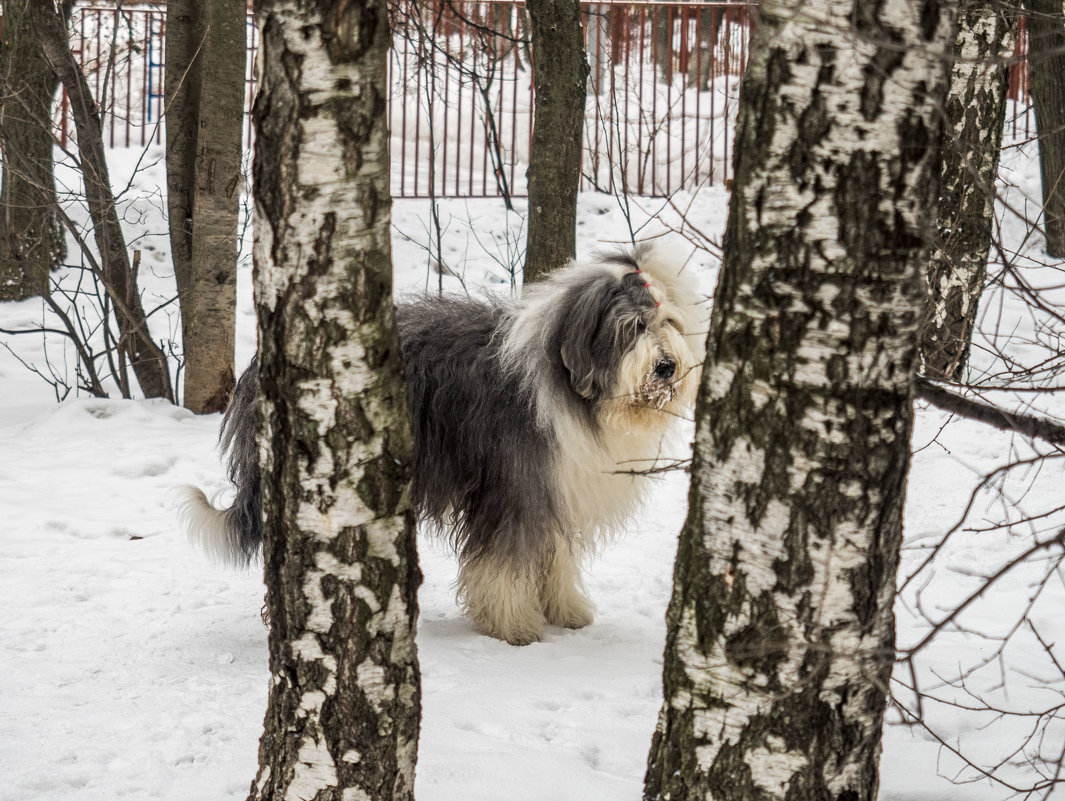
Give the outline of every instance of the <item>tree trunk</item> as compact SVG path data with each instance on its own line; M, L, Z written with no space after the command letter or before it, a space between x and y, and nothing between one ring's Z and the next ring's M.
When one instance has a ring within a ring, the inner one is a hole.
M1065 76L1065 20L1061 0L1024 0L1027 19L1030 83L1038 133L1047 254L1056 258L1065 257Z
M681 536L667 624L663 705L649 755L645 799L875 799L882 723L894 653L893 603L912 415L912 400L936 174L935 156L955 7L932 0L911 3L857 4L840 0L764 0L741 93L733 192L699 401L688 518Z
M239 210L246 57L246 0L170 0L167 9L166 65L168 206L173 257L180 301L185 362L184 406L197 413L210 413L224 409L234 383L234 349L238 215Z
M63 21L52 0L30 3L30 19L40 38L41 45L49 64L67 91L75 127L87 201L95 239L100 256L101 278L114 307L119 326L121 348L127 356L145 396L173 399L167 360L159 345L152 340L116 210L104 151L99 112L87 81L69 48Z
M992 235L995 191L1008 88L1008 60L1014 48L1015 14L999 3L985 0L962 0L940 144L940 191L938 205L938 231L928 269L929 298L927 316L921 340L922 373L929 377L957 381L964 376L980 294L986 277L988 256Z
M582 134L586 100L586 85L589 69L584 43L579 0L529 0L527 7L531 28L535 92L532 141L528 171L528 227L524 282L531 282L574 258L576 251L576 208L581 166Z
M420 681L414 640L419 579L409 491L412 444L391 294L390 207L387 114L388 13L384 0L261 0L256 9L263 58L261 82L255 106L256 303L260 325L260 378L262 405L264 548L272 680L256 778L249 799L412 799L420 710Z
M19 300L48 292L50 270L65 257L65 239L55 211L56 199L52 165L53 135L51 108L58 82L27 19L27 0L5 0L3 7L2 41L0 48L0 146L3 158L3 179L0 191L0 300Z
M719 7L712 7L699 10L698 38L695 47L689 57L688 70L688 83L699 91L704 91L712 89L710 78L717 73L714 59L717 52L716 44L719 32L727 14L731 13L730 9Z

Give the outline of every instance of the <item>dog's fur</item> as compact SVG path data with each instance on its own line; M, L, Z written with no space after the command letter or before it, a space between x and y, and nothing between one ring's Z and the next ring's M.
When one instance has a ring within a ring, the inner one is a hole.
M458 598L479 631L517 645L540 640L546 624L579 629L593 621L593 607L583 592L579 563L584 553L630 518L647 484L644 471L653 465L669 427L693 403L703 352L706 319L688 277L670 260L646 247L632 252L569 265L538 284L528 285L519 302L437 297L399 305L397 313L416 445L412 497L421 516L447 532L459 555ZM254 362L240 379L223 424L221 443L229 452L229 474L238 489L234 504L224 512L214 509L200 490L191 487L182 512L191 536L213 555L228 562L247 563L261 544L260 494L255 431L258 378Z

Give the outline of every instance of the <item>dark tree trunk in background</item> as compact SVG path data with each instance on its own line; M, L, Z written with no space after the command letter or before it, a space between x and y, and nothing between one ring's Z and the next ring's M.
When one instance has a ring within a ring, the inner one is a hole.
M146 397L160 397L174 400L166 356L151 337L131 262L117 214L104 151L100 115L88 83L69 47L64 22L52 0L30 3L30 19L39 37L47 60L67 92L75 128L88 208L100 259L100 275L114 308L119 327L119 347L129 362Z
M247 21L245 0L170 0L167 7L165 96L166 106L168 208L172 250L180 302L185 362L184 405L196 413L208 413L223 410L234 383L234 350L238 216L241 185L242 130L244 113Z
M263 57L261 81L255 107L255 290L259 324L263 454L264 551L272 680L257 773L249 799L384 800L412 799L420 717L420 683L415 644L419 574L409 493L412 442L392 299L387 104L388 12L385 0L262 0L255 6Z
M1053 257L1065 257L1065 14L1060 0L1024 0L1028 29L1030 82L1038 133L1047 253Z
M663 79L668 81L672 79L675 67L683 71L689 86L701 91L708 90L711 74L716 74L713 63L716 40L728 9L718 6L681 10L666 6L659 6L655 12L657 16L656 21L655 57ZM694 42L687 42L691 28L695 27L696 37ZM674 63L674 59L679 53L684 55Z
M688 76L689 85L693 86L700 91L711 90L710 76L718 74L718 69L713 62L718 34L729 9L718 7L701 9L698 13L700 18L698 29L698 38L695 48L689 57Z
M576 209L581 166L582 134L586 100L586 86L589 69L584 42L579 0L529 0L526 7L530 18L535 91L532 141L528 171L528 226L524 282L532 282L574 258L576 251Z
M912 401L937 174L936 151L955 7L933 0L891 4L856 4L846 0L764 0L740 97L734 186L700 392L688 517L681 536L669 611L663 679L664 701L649 757L644 798L657 800L876 799L882 725L894 655L893 605L912 417Z
M928 269L929 296L927 318L922 332L921 349L922 373L928 377L957 381L964 377L979 300L987 272L987 262L993 231L994 200L1008 88L1008 58L1013 52L1017 13L1000 3L983 0L962 0L940 145L940 190L938 204L938 229Z
M27 17L28 0L4 0L2 12L2 42L0 46L0 148L3 160L3 177L0 192L0 300L19 300L48 292L50 270L65 257L65 239L56 212L56 199L52 162L54 141L51 108L58 81L41 48L38 38Z

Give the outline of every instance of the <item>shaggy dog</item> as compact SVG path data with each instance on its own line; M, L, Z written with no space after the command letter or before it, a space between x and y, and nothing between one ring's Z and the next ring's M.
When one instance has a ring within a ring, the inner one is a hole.
M519 646L541 639L546 624L578 629L592 622L593 608L583 591L579 565L583 555L627 521L641 500L667 430L693 404L702 358L706 316L680 265L645 247L560 269L542 283L528 285L520 301L436 297L398 305L397 311L415 445L412 497L420 516L446 531L459 556L458 600L479 631ZM261 546L260 493L255 435L258 383L255 363L240 379L223 424L222 447L229 451L229 473L238 490L231 508L215 510L200 491L192 487L182 512L191 536L217 558L245 564Z

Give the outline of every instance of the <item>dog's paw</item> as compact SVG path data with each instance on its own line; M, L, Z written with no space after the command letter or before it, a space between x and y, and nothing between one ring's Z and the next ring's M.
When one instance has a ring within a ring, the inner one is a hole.
M572 629L579 629L587 626L594 622L594 613L590 610L580 614L573 614L549 621L554 625L565 628Z
M558 599L545 605L544 614L549 624L564 628L573 629L579 629L590 625L594 620L594 607L590 601L580 593L573 591L565 599Z
M542 640L544 634L545 622L541 616L535 620L526 620L516 626L513 621L503 622L496 620L475 620L475 626L481 633L494 638L502 640L514 646L524 646Z
M508 644L515 646L525 646L541 640L543 636L543 631L534 632L530 631L528 632L512 633L508 636L502 637Z

